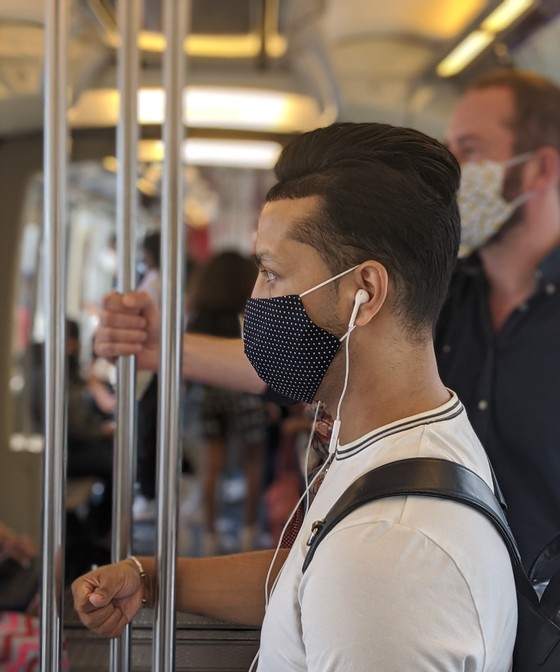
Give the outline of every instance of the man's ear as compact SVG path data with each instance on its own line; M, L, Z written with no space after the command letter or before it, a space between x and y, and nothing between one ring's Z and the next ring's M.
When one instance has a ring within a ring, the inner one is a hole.
M560 154L554 147L548 146L540 148L533 153L525 175L524 188L531 191L541 191L558 185L560 178Z
M383 265L376 261L371 260L362 263L354 272L359 275L359 286L366 291L369 297L359 308L355 320L355 326L365 326L377 315L387 300L387 296L389 287L389 279L387 271Z

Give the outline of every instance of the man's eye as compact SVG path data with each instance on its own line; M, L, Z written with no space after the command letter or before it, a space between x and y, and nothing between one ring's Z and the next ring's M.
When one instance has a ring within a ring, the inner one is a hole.
M276 279L276 275L270 271L266 269L261 269L260 273L261 273L264 278L266 282L272 282Z
M480 151L479 147L471 145L467 145L461 148L461 153L465 161L466 160L473 161L479 159Z

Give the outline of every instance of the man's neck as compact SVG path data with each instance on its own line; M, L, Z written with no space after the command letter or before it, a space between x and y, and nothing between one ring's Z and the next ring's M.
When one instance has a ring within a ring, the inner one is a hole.
M374 430L396 421L432 410L447 402L450 398L449 392L440 380L432 346L430 342L424 346L413 347L409 349L396 349L391 353L386 353L381 362L369 367L367 362L351 362L348 389L342 405L340 440L341 444L349 443ZM327 404L328 412L335 416L339 394Z
M480 257L489 288L488 301L491 319L495 332L499 331L511 313L534 293L536 286L536 272L539 265L560 243L559 233L549 231L537 236L530 227L522 224L509 232L500 240L483 248L480 252Z

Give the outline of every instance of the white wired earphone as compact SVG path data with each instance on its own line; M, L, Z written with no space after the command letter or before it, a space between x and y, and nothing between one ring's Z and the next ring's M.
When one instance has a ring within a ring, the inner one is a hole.
M336 416L333 425L329 447L329 454L332 455L336 450L338 442L338 437L340 429L340 415L342 403L346 393L349 375L349 340L350 335L355 328L355 322L360 306L370 300L370 296L367 291L363 289L359 289L355 295L353 308L348 325L348 330L340 340L345 342L345 361L346 363L344 384L342 392L338 402Z
M370 296L367 291L363 289L359 289L356 293L354 301L354 305L353 309L348 326L349 331L355 329L355 320L357 316L358 311L361 305L362 305L370 300Z
M268 590L270 576L280 549L280 545L287 528L301 503L305 499L307 513L309 491L318 478L330 464L338 443L338 437L340 426L340 415L341 405L346 392L349 374L349 336L355 328L355 322L360 306L370 300L370 296L366 290L361 289L356 292L353 309L348 325L348 330L340 340L345 342L345 352L346 362L344 386L338 403L336 417L334 421L329 446L329 457L315 475L309 484L307 477L307 464L309 460L310 449L314 433L321 402L318 402L306 450L305 488L304 492L298 500L282 530L265 579L265 613L268 607L269 601L282 572L283 566L279 571L271 588ZM250 666L249 672L253 671L258 660L260 649L256 654Z

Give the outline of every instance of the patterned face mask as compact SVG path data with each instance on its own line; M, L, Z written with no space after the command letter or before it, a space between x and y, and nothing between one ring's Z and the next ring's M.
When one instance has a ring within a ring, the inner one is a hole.
M249 299L246 304L244 316L243 332L244 352L259 376L275 392L295 402L312 402L321 383L341 344L341 339L311 321L300 298L352 271L353 267L298 295L291 295L262 299Z
M529 159L532 154L526 153L501 162L493 161L467 162L461 166L461 181L458 197L458 202L461 220L461 241L459 256L465 256L484 246L489 239L499 231L502 226L511 216L517 208L531 197L531 193L525 193L508 202L502 197L505 174L508 167L521 163Z

